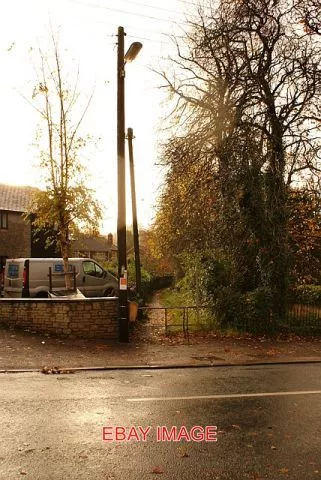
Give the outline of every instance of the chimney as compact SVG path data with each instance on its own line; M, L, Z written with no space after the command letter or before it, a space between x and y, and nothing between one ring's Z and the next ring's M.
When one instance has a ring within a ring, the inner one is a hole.
M107 243L108 247L112 247L113 243L113 234L111 233L109 233L107 237Z

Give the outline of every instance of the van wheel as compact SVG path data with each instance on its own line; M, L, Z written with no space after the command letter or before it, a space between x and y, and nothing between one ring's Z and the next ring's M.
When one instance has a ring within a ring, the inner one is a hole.
M106 290L103 295L105 297L115 297L116 295L116 291L112 288L110 288Z
M46 292L40 292L34 297L37 298L48 298L48 293Z

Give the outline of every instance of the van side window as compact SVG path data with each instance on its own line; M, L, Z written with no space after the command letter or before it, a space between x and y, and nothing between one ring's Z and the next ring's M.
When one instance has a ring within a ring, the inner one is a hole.
M89 261L85 261L84 263L83 261L83 269L85 274L88 275L100 278L103 277L103 270L100 266L93 262Z
M85 274L88 275L95 276L95 264L93 262L87 261L85 262L83 262L83 269Z

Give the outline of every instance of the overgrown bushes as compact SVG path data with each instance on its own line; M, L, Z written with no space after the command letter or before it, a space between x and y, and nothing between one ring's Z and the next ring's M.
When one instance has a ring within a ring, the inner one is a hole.
M300 304L309 305L321 306L321 285L307 284L309 285L300 285L292 288L290 294L290 303L296 303Z
M272 293L267 288L260 288L243 294L234 290L230 287L223 287L217 294L214 311L223 329L230 328L235 328L256 333L272 333L275 328L275 324L272 313L273 299Z

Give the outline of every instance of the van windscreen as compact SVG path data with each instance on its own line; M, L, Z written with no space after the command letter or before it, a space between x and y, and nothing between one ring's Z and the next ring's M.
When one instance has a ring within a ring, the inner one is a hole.
M10 263L8 266L8 277L11 278L18 278L19 274L19 265Z

